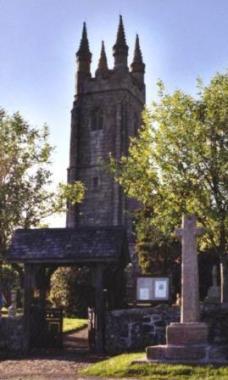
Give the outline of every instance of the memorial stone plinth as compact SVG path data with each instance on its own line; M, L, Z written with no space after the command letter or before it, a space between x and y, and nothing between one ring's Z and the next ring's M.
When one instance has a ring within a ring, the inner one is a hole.
M162 346L155 346L147 347L146 351L148 360L153 361L196 362L206 360L207 352L207 343L208 329L205 323L200 322L199 303L199 287L198 266L196 244L196 236L201 234L204 230L196 227L196 218L192 215L185 215L182 221L182 228L176 230L177 236L181 237L182 243L182 257L181 310L181 319L180 323L172 323L167 327L166 334L166 345Z

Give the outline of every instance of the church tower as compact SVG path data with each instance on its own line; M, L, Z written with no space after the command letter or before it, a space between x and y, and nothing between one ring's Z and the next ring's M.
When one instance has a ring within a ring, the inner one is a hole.
M99 226L128 225L128 212L131 207L131 201L126 199L119 185L115 183L112 177L105 168L105 163L110 153L118 160L123 154L127 154L130 136L134 136L140 126L141 114L145 101L145 93L144 76L145 66L143 62L138 35L136 37L134 56L130 71L128 65L128 50L122 18L120 17L116 41L113 47L114 65L113 69L108 68L104 42L102 42L99 62L94 78L91 74L90 68L92 55L90 51L86 26L84 22L80 47L76 54L77 60L76 87L76 93L72 111L70 150L70 162L68 172L68 183L80 180L85 184L86 190L84 201L78 206L69 208L67 218L67 227L84 226Z

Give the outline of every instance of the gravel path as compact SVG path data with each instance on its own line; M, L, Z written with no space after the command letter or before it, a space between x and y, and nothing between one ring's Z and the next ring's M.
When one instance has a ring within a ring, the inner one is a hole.
M84 368L89 365L92 361L90 357L80 357L77 353L77 356L70 355L56 357L35 358L16 360L7 360L0 363L0 380L12 379L16 380L33 379L31 380L40 379L66 379L77 379L79 375L76 378L76 375L80 369Z
M79 370L88 366L88 365L104 358L105 357L89 353L87 349L87 333L86 329L77 333L71 334L65 337L64 351L55 352L46 354L31 354L24 358L19 358L3 360L0 363L0 380L45 380L49 379L62 380L73 380L81 378L77 374Z

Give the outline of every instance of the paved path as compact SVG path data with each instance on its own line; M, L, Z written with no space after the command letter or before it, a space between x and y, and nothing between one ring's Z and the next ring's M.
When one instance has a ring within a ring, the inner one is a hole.
M89 353L87 342L87 328L77 333L68 334L64 339L64 350L58 352L54 351L50 351L42 353L32 353L26 357L20 357L0 361L0 380L47 380L55 379L56 380L74 380L82 377L76 374L82 369L88 366L89 364L94 363L105 358L105 356Z
M56 351L36 354L32 353L26 357L4 360L0 361L0 380L101 380L101 378L95 377L84 377L78 374L79 371L91 364L106 358L104 355L91 354L88 350L87 333L87 329L84 329L76 333L67 334L64 338L64 350L57 352ZM109 380L106 377L105 380ZM116 377L115 380L119 380ZM132 380L128 378L127 380Z

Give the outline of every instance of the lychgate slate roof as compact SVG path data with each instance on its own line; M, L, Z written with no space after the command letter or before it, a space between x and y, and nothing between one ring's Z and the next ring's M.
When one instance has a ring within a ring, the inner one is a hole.
M8 260L12 262L37 262L48 263L61 262L65 263L96 262L116 262L120 260L129 261L129 257L127 239L125 229L121 227L81 227L77 228L55 228L33 229L19 229L15 231L8 253Z

